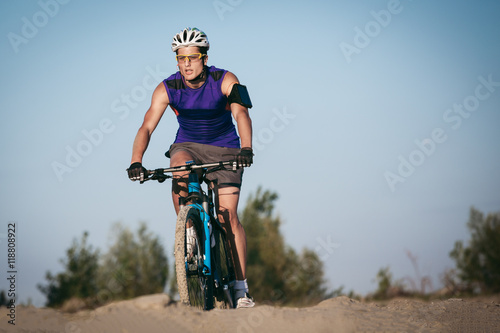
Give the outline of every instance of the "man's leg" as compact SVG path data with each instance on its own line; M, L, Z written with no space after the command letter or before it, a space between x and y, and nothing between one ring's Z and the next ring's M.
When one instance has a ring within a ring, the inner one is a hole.
M182 172L177 172L173 173L172 186L172 197L175 210L177 215L179 212L179 196L187 197L188 193L188 179L189 171L184 171ZM185 165L187 161L193 160L192 156L188 152L183 150L178 150L170 159L170 167L181 166Z
M177 216L180 210L179 203L179 196L186 197L188 196L188 183L189 171L185 171L181 172L177 172L173 173L172 186L172 199ZM193 257L196 251L196 231L191 221L187 221L186 226L186 249L188 260ZM185 165L186 161L190 161L194 159L192 157L187 151L179 150L171 157L170 166L172 167Z
M236 280L235 290L237 302L237 307L253 307L254 303L252 299L248 294L248 286L246 280L246 262L247 248L245 231L238 218L237 213L237 209L240 192L239 188L235 187L223 187L218 189L218 202L219 200L218 215L219 219L227 234L228 243L235 269Z
M218 214L219 220L226 232L230 249L235 267L236 280L244 280L246 277L246 237L244 229L239 220L237 214L237 209L240 191L238 187L223 187L218 189L219 201Z

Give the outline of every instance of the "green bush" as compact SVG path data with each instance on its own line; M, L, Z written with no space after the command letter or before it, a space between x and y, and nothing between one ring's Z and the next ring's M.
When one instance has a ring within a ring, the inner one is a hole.
M87 299L97 294L98 290L97 282L99 251L94 250L91 245L87 245L88 233L84 232L80 241L74 239L72 245L66 252L66 258L60 261L66 271L54 275L48 271L46 274L47 285L38 285L39 290L46 295L47 299L46 306L53 307L57 307L62 305L67 300L74 297L83 299Z
M470 234L470 238L466 246L463 241L457 241L450 255L456 262L457 272L458 277L467 287L468 291L475 293L496 293L500 292L500 213L488 214L485 218L483 213L472 207L470 211L470 216L467 224Z
M250 196L241 216L241 222L245 229L247 240L247 277L251 294L258 302L268 302L280 304L290 304L303 306L313 304L332 296L332 293L328 294L324 278L323 264L315 252L306 248L299 254L292 248L286 245L280 230L281 218L274 215L274 204L278 197L275 192L263 191L260 187L255 194Z
M66 258L61 260L64 271L55 275L49 272L46 273L47 285L38 284L38 288L47 298L46 307L59 307L71 299L76 298L84 300L87 306L97 306L112 300L126 299L143 295L162 292L168 276L168 264L164 249L158 238L148 231L146 226L143 222L135 235L128 229L117 223L113 229L113 235L115 242L110 248L108 253L102 256L87 243L88 233L85 231L80 241L74 240L72 246L66 252Z

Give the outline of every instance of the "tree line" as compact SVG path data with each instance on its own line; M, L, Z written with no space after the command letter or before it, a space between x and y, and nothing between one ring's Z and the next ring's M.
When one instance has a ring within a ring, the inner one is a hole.
M90 309L111 301L126 299L154 293L168 292L175 297L176 289L175 272L171 275L165 249L156 235L148 231L146 223L141 223L135 233L120 224L115 224L110 231L115 243L103 254L88 242L89 234L85 231L80 239L75 239L62 260L63 271L56 274L47 271L45 278L46 282L37 286L46 297L46 307L60 307L71 300L77 299ZM275 212L275 204L278 198L277 193L259 188L249 198L244 209L240 214L240 219L245 229L247 238L247 278L252 296L261 304L266 303L281 305L305 306L315 304L325 299L342 294L343 287L333 290L328 290L323 263L315 251L304 247L299 253L286 242L280 230L282 219ZM500 213L486 215L472 207L467 225L470 233L469 242L457 241L450 255L457 267L444 273L443 282L451 294L461 294L496 293L500 291ZM401 280L395 281L387 266L377 273L378 288L371 296L378 299L415 293L415 287L411 293L405 289ZM419 277L420 287L416 292L422 294L429 285L425 277ZM354 293L350 292L348 296L353 297Z
M85 232L79 240L74 240L72 245L66 252L65 258L61 260L63 271L56 274L46 272L46 283L37 285L39 289L47 298L46 307L60 307L71 299L84 300L86 307L95 307L110 301L131 298L152 293L167 292L175 298L176 288L175 274L170 274L166 253L158 238L147 230L147 226L143 222L135 234L117 223L112 230L115 242L103 256L98 249L94 249L88 242L89 233ZM279 197L276 193L259 189L249 199L245 208L240 214L240 219L246 230L248 248L247 277L252 296L261 303L310 305L330 297L334 294L327 290L323 264L315 252L306 248L299 253L286 243L280 229L282 219L274 214L275 202Z

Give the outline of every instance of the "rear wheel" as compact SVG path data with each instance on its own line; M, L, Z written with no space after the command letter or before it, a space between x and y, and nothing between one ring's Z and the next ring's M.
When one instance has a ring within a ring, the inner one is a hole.
M181 302L185 304L205 310L209 310L213 308L213 274L206 276L202 273L204 265L203 259L204 255L204 229L197 209L190 206L185 206L179 212L176 225L175 244L175 249L174 253L178 288ZM189 227L189 232L185 232Z
M235 278L234 270L232 264L232 262L228 255L226 239L224 231L214 226L213 231L216 246L213 252L214 254L213 266L215 270L214 275L217 280L216 285L217 287L215 291L216 303L217 308L234 308L233 291L233 285Z

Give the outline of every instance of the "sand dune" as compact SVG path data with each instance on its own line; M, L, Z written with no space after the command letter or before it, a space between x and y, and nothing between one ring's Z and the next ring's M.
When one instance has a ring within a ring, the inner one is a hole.
M394 299L384 304L359 302L345 297L337 297L324 301L313 307L304 308L274 307L266 305L259 305L252 309L200 311L172 302L167 295L157 294L126 301L116 302L91 311L87 310L70 314L52 309L29 307L16 307L16 326L8 324L8 311L4 307L0 309L0 332L59 332L70 333L103 332L107 333L158 332L236 332L240 333L257 332L381 332L500 332L500 297L465 299L453 299L428 302L410 299Z

